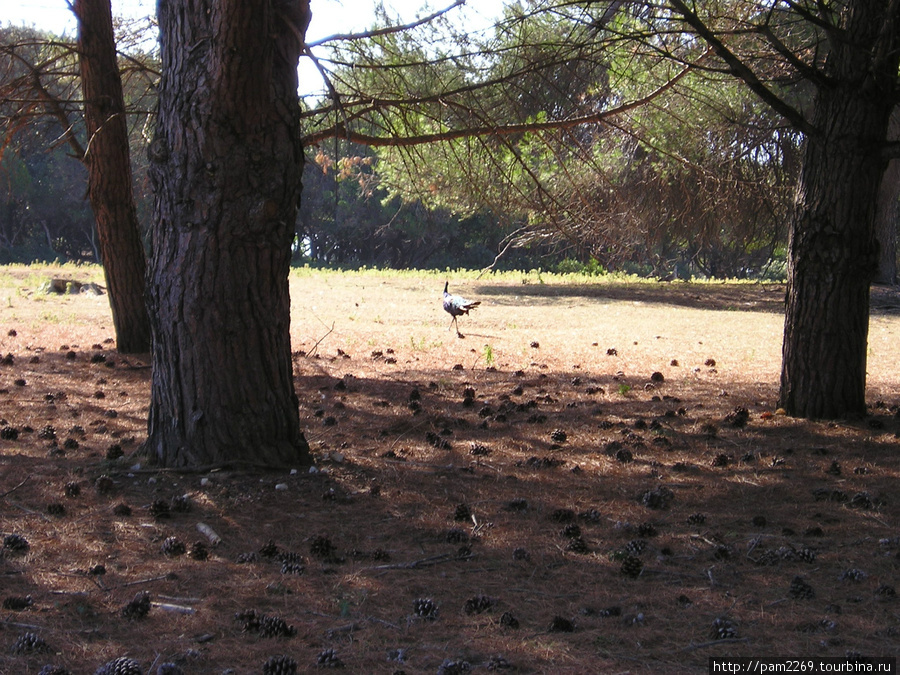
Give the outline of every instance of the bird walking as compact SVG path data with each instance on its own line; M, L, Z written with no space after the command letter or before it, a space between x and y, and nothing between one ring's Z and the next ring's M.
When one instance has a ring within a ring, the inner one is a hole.
M448 330L455 326L458 338L462 338L466 337L459 331L457 317L464 314L468 314L470 310L475 308L480 305L480 301L470 301L460 296L450 294L448 291L449 282L445 282L445 287L443 293L443 309L453 317Z

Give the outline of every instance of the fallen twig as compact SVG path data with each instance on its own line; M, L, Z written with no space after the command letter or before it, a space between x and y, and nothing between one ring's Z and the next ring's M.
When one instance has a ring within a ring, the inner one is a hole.
M456 554L442 554L440 555L404 563L395 563L376 566L366 569L371 570L409 569L416 569L454 561L469 560L473 557L471 554L460 555Z
M314 355L320 343L329 335L334 331L334 327L335 325L333 321L331 328L313 345L312 349L307 352L306 357L309 358Z
M165 580L169 578L168 574L159 576L140 580L137 580L124 583L110 589L108 590L113 590L117 588L122 588L149 583L156 581Z
M1 494L0 493L0 498L4 498L21 487L28 481L30 477L27 477L18 484L12 488Z
M681 651L686 652L713 646L746 642L749 642L749 638L746 637L742 638L726 638L714 640L702 643L695 643L681 649Z

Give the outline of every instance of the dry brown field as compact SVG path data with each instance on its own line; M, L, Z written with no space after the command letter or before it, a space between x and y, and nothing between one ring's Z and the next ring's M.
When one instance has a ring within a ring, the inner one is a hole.
M874 290L868 357L870 416L834 422L794 420L776 411L784 289L781 285L633 282L522 273L478 278L472 273L293 272L292 279L294 371L304 429L315 459L314 471L255 473L227 469L178 474L149 466L139 449L146 432L150 375L147 357L118 355L106 296L43 294L39 285L52 276L103 283L98 268L0 267L0 572L0 672L91 674L118 656L136 660L140 672L234 674L275 673L275 656L302 674L340 666L348 673L705 673L709 657L879 657L900 655L900 375L900 295L894 290ZM452 333L439 299L446 278L452 290L483 304L458 322L465 339ZM220 537L216 544L197 528L202 523Z

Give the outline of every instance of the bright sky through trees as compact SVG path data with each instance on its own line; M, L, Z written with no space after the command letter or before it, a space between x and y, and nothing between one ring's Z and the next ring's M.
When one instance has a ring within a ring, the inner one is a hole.
M371 28L375 21L375 0L311 0L313 18L307 34L308 41L312 43L334 34L359 32ZM0 23L5 24L32 26L37 29L74 37L76 33L76 22L66 0L3 0L3 8L0 14ZM469 5L452 10L450 16L471 31L489 27L502 12L505 0L469 0ZM420 0L385 0L384 4L389 15L398 23L407 23L451 5L453 0L434 1ZM156 13L156 0L112 0L113 15L129 19L139 19ZM309 59L302 59L300 67L301 90L312 93L322 89L321 77Z

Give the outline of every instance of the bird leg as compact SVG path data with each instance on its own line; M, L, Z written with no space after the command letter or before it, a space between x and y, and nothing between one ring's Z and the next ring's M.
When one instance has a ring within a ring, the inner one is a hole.
M457 334L458 338L463 338L465 337L459 330L458 326L457 317L454 315L452 319L451 324L448 328L448 330L453 327L457 328L456 329Z

